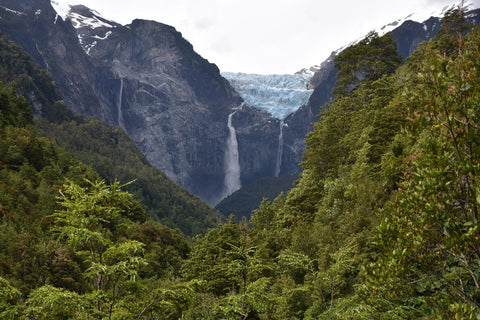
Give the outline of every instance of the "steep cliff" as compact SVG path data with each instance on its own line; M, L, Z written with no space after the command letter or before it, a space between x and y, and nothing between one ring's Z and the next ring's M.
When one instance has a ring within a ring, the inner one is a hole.
M48 70L64 97L66 103L79 113L92 116L108 123L122 127L152 164L163 171L172 179L211 204L218 202L224 191L225 169L224 162L225 152L229 131L227 125L228 115L243 102L226 80L220 76L218 68L195 53L192 46L172 27L151 21L137 20L126 26L122 26L106 19L83 6L73 6L67 16L57 14L48 0L0 0L0 29L19 44L39 63Z
M16 95L25 96L34 108L35 117L35 129L39 136L50 138L68 152L68 158L73 160L73 155L97 172L99 176L109 182L117 180L123 182L135 181L126 187L142 205L146 212L152 217L170 227L180 229L185 235L192 236L202 233L224 221L223 215L175 183L159 170L151 165L121 128L112 126L89 117L82 117L68 109L62 101L62 96L45 70L35 63L25 51L0 32L0 79L2 83L14 87ZM55 166L46 176L51 181L61 177L60 170L71 170L67 167ZM13 118L9 111L10 105L3 103L0 107L0 118L9 121ZM39 149L35 149L32 145L27 148L29 155L36 161L46 154ZM56 196L56 187L50 190L52 197ZM59 155L54 152L50 155L58 160ZM37 179L30 172L26 175L32 179ZM31 119L28 113L24 113L24 119ZM57 148L54 142L48 152ZM79 167L87 168L83 164Z
M154 166L166 173L171 178L210 203L215 203L218 195L222 193L224 176L224 151L228 135L227 124L228 116L232 109L240 105L241 99L229 85L227 81L220 76L218 68L195 53L191 45L172 27L151 21L135 20L129 26L111 29L111 34L102 41L89 48L89 54L93 61L108 68L113 74L116 84L112 96L113 106L116 124L122 127Z

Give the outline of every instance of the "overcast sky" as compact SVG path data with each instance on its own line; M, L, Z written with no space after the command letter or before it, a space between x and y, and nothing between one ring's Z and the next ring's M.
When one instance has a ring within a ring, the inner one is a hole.
M336 0L332 1L316 0L57 0L62 2L83 4L97 11L107 18L126 25L136 18L149 19L174 26L194 47L195 51L218 66L221 71L229 71L268 74L294 73L302 68L319 64L328 57L331 52L346 44L363 36L373 29L378 28L395 20L403 18L414 12L430 13L447 5L460 3L454 0L403 0L399 1L381 0ZM476 7L480 7L480 0L468 1Z

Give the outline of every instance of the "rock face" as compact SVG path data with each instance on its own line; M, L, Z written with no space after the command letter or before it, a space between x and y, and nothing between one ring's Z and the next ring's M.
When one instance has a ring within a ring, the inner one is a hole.
M223 188L224 174L224 151L228 136L227 119L233 108L238 107L242 100L220 75L217 67L209 63L194 52L192 46L172 27L151 21L135 20L130 25L111 29L104 40L89 48L89 54L93 60L111 71L116 85L112 91L113 112L115 123L123 128L152 164L167 174L171 178L208 202L214 204Z
M107 72L101 68L95 66L81 48L75 35L75 30L70 23L66 23L55 13L48 0L25 1L21 0L1 0L0 5L0 27L3 33L23 47L38 63L49 71L64 97L66 103L71 106L75 106L75 110L83 114L89 114L101 119L111 120L109 106L110 97L104 88L95 86L94 83L102 83L108 87L110 78Z
M122 26L83 6L75 6L59 14L53 9L49 0L0 0L0 28L12 39L18 43L38 62L47 69L58 86L68 105L81 114L91 116L122 128L153 165L165 172L169 177L214 206L226 195L228 170L226 162L231 129L235 129L241 185L275 173L279 147L280 121L266 114L250 108L239 108L243 100L220 74L218 68L195 53L192 46L172 27L152 21L134 20L130 25ZM229 128L228 119L232 112L231 121Z

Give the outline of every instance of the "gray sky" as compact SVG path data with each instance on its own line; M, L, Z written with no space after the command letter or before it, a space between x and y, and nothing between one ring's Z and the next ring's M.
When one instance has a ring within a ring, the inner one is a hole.
M415 12L419 12L428 17L430 13L447 5L460 2L455 0L404 0L400 1L380 0L338 0L332 1L312 0L130 0L56 0L62 2L83 4L97 11L107 18L126 25L136 18L149 19L174 26L194 47L197 52L224 71L259 73L263 74L272 73L293 73L301 68L319 64L328 57L331 52L365 35L370 31ZM480 0L473 0L474 6L479 8Z

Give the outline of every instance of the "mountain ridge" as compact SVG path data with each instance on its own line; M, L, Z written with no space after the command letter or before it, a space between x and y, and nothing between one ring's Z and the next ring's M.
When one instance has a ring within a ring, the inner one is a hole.
M313 90L307 103L281 121L264 112L244 107L239 109L244 100L221 75L218 67L195 53L192 46L175 28L157 22L137 19L125 26L118 25L83 6L74 6L68 10L75 18L61 18L48 1L2 0L1 4L11 6L11 10L22 12L25 16L5 11L0 26L13 39L21 44L54 78L68 105L74 105L76 111L122 128L152 164L178 183L210 204L215 206L225 195L227 176L230 171L225 160L230 152L238 152L241 185L246 185L265 177L298 173L304 146L304 139L321 108L331 97L330 91L335 81L335 69L332 63L327 63L310 78L308 90ZM237 150L229 151L231 126L234 130Z
M64 104L62 95L46 71L31 58L22 48L0 33L0 80L16 89L16 95L23 95L32 105L35 118L35 128L38 135L50 138L53 144L57 144L80 160L98 173L100 177L112 183L117 180L123 183L136 180L127 187L151 217L173 228L179 228L187 237L202 233L224 221L224 217L218 212L168 178L161 172L152 166L121 129L89 117L83 117L75 113ZM4 111L4 105L0 113L0 118Z

